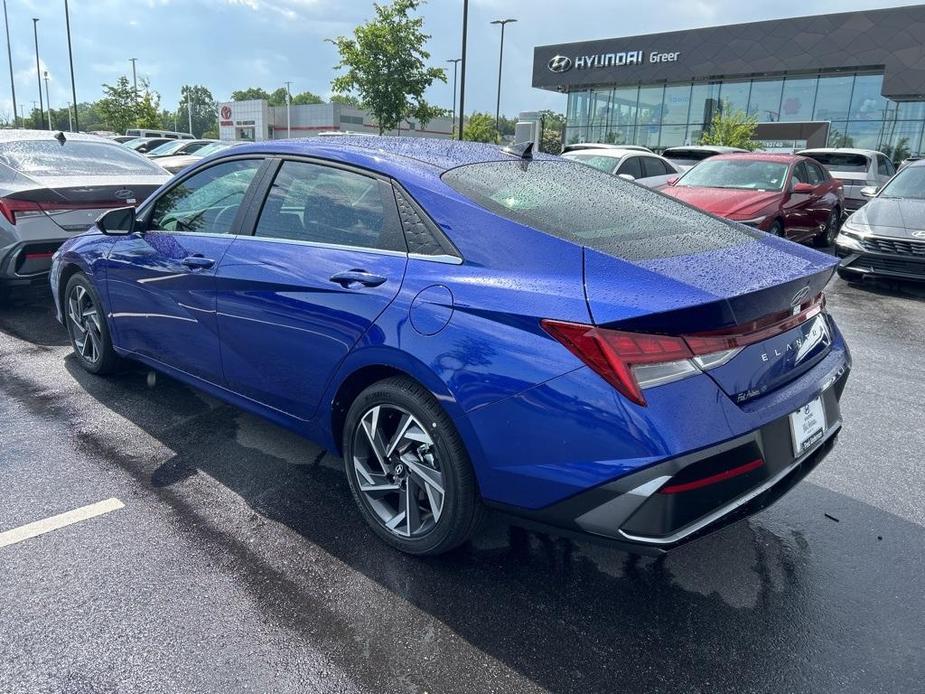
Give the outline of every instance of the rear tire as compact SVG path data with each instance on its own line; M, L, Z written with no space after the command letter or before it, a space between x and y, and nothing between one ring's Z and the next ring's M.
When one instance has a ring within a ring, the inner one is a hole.
M838 234L840 226L840 212L837 207L832 209L826 224L825 229L812 240L815 247L829 247L833 245Z
M431 556L449 551L469 539L480 521L483 511L473 470L464 445L452 422L429 391L407 377L393 377L371 385L358 396L349 409L344 426L343 447L346 472L354 499L364 519L379 537L393 547L412 555Z
M784 228L782 224L779 220L775 220L771 227L769 228L767 233L771 235L783 238L784 236Z
M69 280L65 289L62 310L74 353L78 362L84 370L97 375L102 375L114 372L122 362L112 345L108 326L99 296L89 279L83 273L77 272Z

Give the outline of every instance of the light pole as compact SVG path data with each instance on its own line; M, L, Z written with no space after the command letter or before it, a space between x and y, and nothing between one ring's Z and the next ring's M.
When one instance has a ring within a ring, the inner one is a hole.
M16 127L17 111L17 106L12 61L10 40L6 0L3 0L3 9L7 43L10 74L11 89L13 108L13 115L14 127Z
M453 59L447 59L446 62L454 64L453 93L452 123L451 130L451 138L455 131L456 115L457 78L457 72L458 64L461 60L461 58L457 58Z
M129 59L132 64L133 84L133 89L134 99L137 103L138 98L137 83L136 62L138 59L133 57Z
M73 121L71 124L70 116L71 112L69 107L69 123L71 131L75 132L79 131L79 122L77 108L77 103L75 81L73 57L71 43L71 38L69 16L68 0L64 0L67 38L72 92L73 106Z
M49 75L47 69L44 73L46 104L48 111L48 129L51 130L53 129L52 124L52 113L50 101L48 82L49 82Z
M502 20L495 20L489 23L501 26L501 35L499 57L498 79L497 90L496 113L496 130L499 140L501 139L500 120L500 103L502 76L503 54L505 24L516 22L516 19L504 19Z
M40 129L44 129L44 107L42 99L41 68L40 69L39 53L37 33L37 24L39 20L38 18L33 18L35 47L38 90L39 95Z
M291 138L291 124L290 115L291 97L291 93L290 89L292 82L290 81L285 82L286 86L286 95L287 117L287 138Z
M462 35L461 58L460 108L459 106L460 117L459 140L463 140L464 123L465 113L464 105L465 93L466 72L467 44L468 14L468 0L463 0L463 7Z
M188 124L189 134L192 135L192 129L193 131L192 122L192 107L191 94L192 90L190 86L187 91L187 97L188 119Z

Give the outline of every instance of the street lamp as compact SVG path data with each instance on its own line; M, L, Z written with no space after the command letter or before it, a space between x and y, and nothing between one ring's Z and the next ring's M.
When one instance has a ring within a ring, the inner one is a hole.
M463 0L463 7L462 33L461 56L461 71L460 94L459 100L460 124L458 139L463 141L463 136L465 112L464 106L465 94L467 46L468 16L468 0Z
M34 35L36 58L37 81L38 85L40 120L40 128L44 130L44 105L42 99L41 68L40 67L38 42L37 33L37 24L39 20L38 18L32 18L34 26Z
M509 18L510 19L496 20L489 23L501 26L501 35L499 57L498 82L497 87L496 116L496 131L500 140L501 136L500 123L500 103L501 93L502 71L503 58L504 36L505 24L516 22L518 20Z
M451 138L455 131L456 113L457 80L457 73L458 63L461 62L461 58L456 58L454 59L447 59L446 62L454 64L453 93L453 102L451 134Z
M286 86L287 127L287 138L291 138L291 122L290 118L291 96L290 85L291 87L292 82L290 81L285 82Z
M6 0L3 0L3 6L6 35L10 73L11 90L13 109L13 117L14 127L16 127L17 111L17 106L15 90L14 78L12 61L8 19L7 14L7 7Z
M138 59L133 57L129 59L132 64L133 84L133 92L135 101L137 102L138 97L137 82L136 63Z
M52 111L50 101L49 90L48 86L49 76L47 69L44 73L46 104L48 111L48 129L52 131Z

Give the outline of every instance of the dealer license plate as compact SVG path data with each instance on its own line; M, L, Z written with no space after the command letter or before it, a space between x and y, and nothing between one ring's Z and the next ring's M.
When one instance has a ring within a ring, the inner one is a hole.
M798 458L804 454L822 439L825 431L825 414L821 396L816 398L789 416L794 455Z

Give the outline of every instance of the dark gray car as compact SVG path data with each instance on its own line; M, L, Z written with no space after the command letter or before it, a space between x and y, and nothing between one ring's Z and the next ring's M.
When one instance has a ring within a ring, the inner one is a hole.
M858 280L866 276L881 276L902 279L925 280L925 159L911 164L892 177L879 191L871 186L860 191L870 200L866 205L846 219L836 240L836 251L841 260L838 272L841 277L850 280Z

